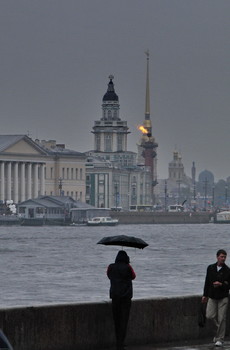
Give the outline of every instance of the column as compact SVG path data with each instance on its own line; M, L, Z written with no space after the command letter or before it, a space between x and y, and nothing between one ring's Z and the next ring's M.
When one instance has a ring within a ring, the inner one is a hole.
M12 179L11 178L12 174L11 176L11 162L8 162L7 165L7 194L6 198L7 200L11 200L12 199L11 196L11 187L12 189L11 183Z
M13 199L14 203L18 203L18 162L15 162L14 165L14 184Z
M34 174L34 181L33 194L33 198L36 198L38 195L38 164L34 164L33 166Z
M41 183L41 187L40 191L41 193L39 194L44 195L45 191L45 165L43 164L41 164L40 169L41 169L40 174L41 180L40 178Z
M21 163L20 170L20 176L21 182L20 180L21 185L21 189L20 200L21 202L25 201L25 163Z
M109 187L108 174L105 174L104 185L104 204L105 208L109 208Z
M27 199L31 199L32 197L32 190L31 192L32 186L32 165L33 164L29 163L27 165Z
M0 194L0 199L3 201L5 201L5 162L1 162L1 179Z

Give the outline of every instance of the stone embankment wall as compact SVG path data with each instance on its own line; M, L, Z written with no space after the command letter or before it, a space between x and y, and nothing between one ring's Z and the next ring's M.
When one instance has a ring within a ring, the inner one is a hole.
M83 350L112 349L115 343L114 330L112 316L111 302L107 302L41 306L35 307L28 307L5 309L0 309L0 326L3 330L12 344L15 350ZM180 340L191 340L211 337L211 329L207 326L201 329L198 325L198 312L201 296L188 296L185 297L149 299L133 300L127 335L127 344L148 344L165 343Z
M120 224L200 224L209 223L211 219L211 214L207 212L182 212L184 213L178 212L121 212L111 211L110 215L114 218L118 218Z

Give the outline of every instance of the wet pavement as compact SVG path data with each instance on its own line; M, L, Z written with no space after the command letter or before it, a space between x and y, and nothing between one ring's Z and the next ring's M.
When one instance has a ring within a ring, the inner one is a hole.
M208 341L205 343L194 342L190 341L173 343L167 344L163 344L134 346L127 346L127 350L213 350L222 349L226 350L230 350L230 339L229 339L227 340L226 340L223 347L218 347L212 342L208 343Z
M125 350L216 350L220 349L226 350L230 350L230 339L229 337L224 341L224 346L220 347L215 346L215 344L208 339L201 341L203 340L189 341L177 342L165 344L161 344L137 345L136 346L132 345L128 345ZM113 349L107 349L110 350L115 350L115 348Z

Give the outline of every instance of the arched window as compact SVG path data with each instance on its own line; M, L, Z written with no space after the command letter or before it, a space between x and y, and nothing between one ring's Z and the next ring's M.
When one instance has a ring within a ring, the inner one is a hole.
M95 138L95 145L96 151L100 151L101 148L100 143L100 135L96 135Z
M122 151L123 149L123 136L120 134L118 134L117 137L117 151Z
M111 110L108 110L108 120L111 120L112 118L112 114Z
M112 150L112 138L110 134L106 134L108 135L105 135L105 152L111 152Z

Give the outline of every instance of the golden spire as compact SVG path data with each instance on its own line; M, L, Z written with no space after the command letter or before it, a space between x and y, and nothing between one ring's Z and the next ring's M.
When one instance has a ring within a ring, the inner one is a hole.
M146 92L145 109L145 119L150 119L150 96L149 79L149 51L148 49L145 53L147 57L147 63L146 80Z

